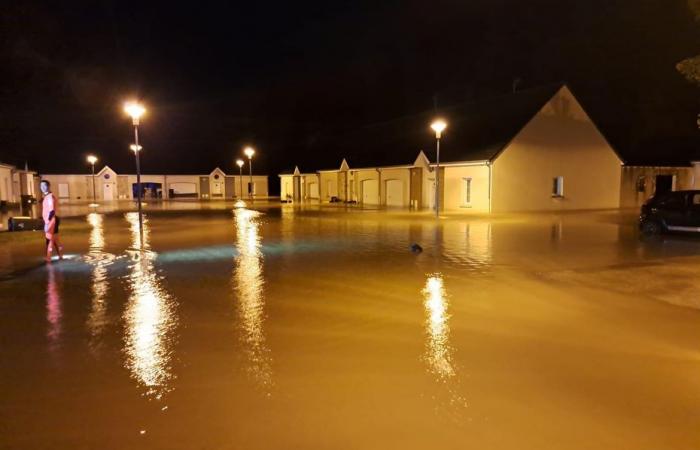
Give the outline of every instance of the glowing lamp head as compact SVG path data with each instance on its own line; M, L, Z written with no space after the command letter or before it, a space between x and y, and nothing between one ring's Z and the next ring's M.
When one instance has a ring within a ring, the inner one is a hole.
M137 102L130 101L125 103L124 108L125 113L131 117L134 125L138 125L140 117L147 111L142 105Z
M244 154L249 158L247 159L251 159L255 153L255 150L251 147L246 147L244 150Z
M136 153L142 150L142 146L140 145L132 144L131 143L130 148L134 153Z
M241 159L237 159L236 161L236 165L240 168L242 168L244 164L244 161Z
M441 138L441 133L445 130L447 126L446 122L440 119L436 119L431 125L431 127L435 133L437 138Z
M87 158L87 162L92 165L94 165L98 160L98 158L96 156L92 155L88 155Z

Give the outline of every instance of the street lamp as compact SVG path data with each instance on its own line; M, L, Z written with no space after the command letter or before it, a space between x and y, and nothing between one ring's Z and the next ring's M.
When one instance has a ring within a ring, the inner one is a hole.
M124 111L132 118L132 122L134 129L134 144L130 146L131 150L135 152L137 175L138 212L139 222L140 244L143 249L143 225L142 204L141 200L142 192L140 177L140 160L139 155L142 148L139 144L138 135L138 129L140 118L146 111L144 107L137 102L125 102Z
M98 160L97 156L92 155L88 155L86 159L89 164L91 164L92 170L92 176L93 198L93 202L90 206L96 207L97 205L96 201L95 174L95 164Z
M248 193L250 198L252 199L253 193L252 167L252 158L255 153L255 150L251 147L246 147L244 150L244 154L248 157L249 163L249 184Z
M244 161L241 159L236 159L236 164L239 168L239 172L240 190L240 198L244 197L243 196L243 190L242 173L242 169L244 165Z
M439 198L440 186L439 182L440 170L440 141L442 132L446 129L447 125L443 120L437 119L431 124L431 128L435 131L436 139L436 177L435 200L435 206L436 218L439 218Z

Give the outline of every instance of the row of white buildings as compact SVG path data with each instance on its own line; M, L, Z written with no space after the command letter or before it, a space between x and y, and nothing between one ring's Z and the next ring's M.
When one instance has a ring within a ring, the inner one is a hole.
M700 164L690 162L672 167L656 166L638 166L625 162L605 138L566 85L518 93L474 111L453 111L457 123L446 131L462 135L450 142L454 152L441 162L438 176L436 162L429 159L424 151L420 151L403 164L395 165L352 167L344 158L338 168L305 173L296 168L293 172L280 174L282 200L295 202L308 201L359 203L363 205L423 209L434 209L436 184L439 185L439 205L446 211L482 212L545 211L603 209L638 206L657 191L700 188ZM454 149L457 145L463 157L456 158Z
M0 201L10 204L20 202L22 194L36 198L40 197L39 184L40 180L48 180L51 184L53 193L65 202L76 202L97 200L102 202L133 199L137 197L137 175L118 173L106 165L93 176L89 174L38 174L34 171L20 169L12 165L0 163ZM159 175L145 174L141 175L143 197L166 199L174 198L223 199L246 198L250 195L257 198L268 198L268 177L264 175L243 176L227 174L218 167L207 174L179 175Z

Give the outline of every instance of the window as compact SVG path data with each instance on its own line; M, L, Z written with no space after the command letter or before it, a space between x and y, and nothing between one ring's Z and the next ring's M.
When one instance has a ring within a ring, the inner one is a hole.
M68 198L69 196L69 185L66 183L58 183L59 198Z
M471 198L472 178L464 178L462 179L463 193L463 204L466 206L471 205Z
M564 179L562 176L558 176L553 178L552 192L552 196L555 197L563 197L564 195Z
M636 185L636 191L640 193L644 193L646 190L646 176L642 175L638 177Z

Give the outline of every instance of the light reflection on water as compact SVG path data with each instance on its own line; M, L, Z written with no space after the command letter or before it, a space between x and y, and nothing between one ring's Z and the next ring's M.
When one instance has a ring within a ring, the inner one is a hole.
M61 322L63 314L60 287L61 282L60 275L57 275L55 266L52 263L47 265L46 317L48 324L47 336L50 351L55 351L58 346L62 331L62 327Z
M426 331L427 335L426 352L426 357L431 373L435 374L441 381L455 376L455 370L452 363L451 349L449 341L449 324L448 301L445 294L443 278L440 274L433 274L428 276L423 292L426 315Z
M233 211L236 228L236 244L237 256L234 263L233 286L238 298L238 309L241 321L242 333L242 338L248 361L248 371L261 389L268 394L273 382L270 355L264 332L263 254L261 250L261 244L259 212L242 208L238 208Z
M104 252L105 244L104 215L93 212L87 215L87 220L91 227L89 239L89 250L85 259L88 264L92 266L91 281L90 289L92 294L91 307L87 322L87 327L91 337L91 345L94 351L96 344L96 340L102 333L108 322L106 299L109 289L108 266L114 261L114 255Z
M171 389L170 385L174 377L172 368L173 350L177 320L175 313L175 301L166 291L162 285L162 277L157 274L154 265L157 254L150 251L148 222L144 217L144 249L130 251L132 261L128 268L129 272L127 277L130 296L125 313L126 327L127 327L125 341L126 365L132 375L146 390L146 395L160 398ZM124 214L130 225L132 249L139 249L140 243L138 212Z

